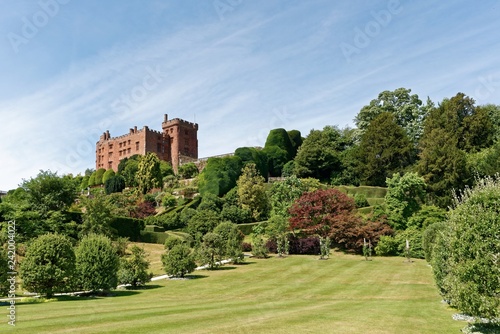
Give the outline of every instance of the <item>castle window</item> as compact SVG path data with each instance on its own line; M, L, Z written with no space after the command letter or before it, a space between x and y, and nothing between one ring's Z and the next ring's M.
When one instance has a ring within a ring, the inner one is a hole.
M122 143L119 143L119 148L123 147L122 146Z
M131 148L128 148L127 150L127 154L128 152L130 155L131 151Z
M128 140L128 145L132 144L131 143L131 140Z
M185 130L185 135L189 135L189 131L187 130Z
M113 149L113 144L109 144L109 148L110 150Z
M136 142L136 151L139 151L139 142Z
M171 128L170 131L170 133L173 133L173 128Z

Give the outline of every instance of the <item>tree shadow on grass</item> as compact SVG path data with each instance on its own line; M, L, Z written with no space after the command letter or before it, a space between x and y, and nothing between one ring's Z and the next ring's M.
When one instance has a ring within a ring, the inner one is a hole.
M127 286L123 288L127 291L137 291L139 292L143 290L149 290L161 288L164 287L161 285L151 284L147 284L143 286L137 286L135 287L131 286ZM117 290L120 291L122 290Z
M210 276L204 275L185 275L185 278L190 279L203 279L208 277Z

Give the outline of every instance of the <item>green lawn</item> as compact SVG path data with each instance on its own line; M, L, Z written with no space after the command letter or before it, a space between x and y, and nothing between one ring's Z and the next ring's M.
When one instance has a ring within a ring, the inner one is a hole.
M247 265L227 266L217 271L197 271L193 280L166 280L150 283L148 289L133 291L118 291L114 297L90 299L84 298L35 304L17 305L17 326L10 332L29 333L288 333L457 333L466 324L454 321L450 318L454 311L442 303L433 282L430 267L422 259L412 263L405 263L403 258L376 258L372 261L363 261L362 257L335 253L329 260L321 261L314 256L293 256L283 259L274 257L266 260L249 259ZM5 320L1 326L8 327Z

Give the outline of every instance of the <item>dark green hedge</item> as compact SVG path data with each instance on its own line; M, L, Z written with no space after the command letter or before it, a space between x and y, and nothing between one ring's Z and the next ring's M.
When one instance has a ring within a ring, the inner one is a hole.
M114 217L111 223L111 227L116 230L119 237L128 237L130 241L139 241L141 237L141 231L145 229L144 221L140 219L131 218L127 217Z

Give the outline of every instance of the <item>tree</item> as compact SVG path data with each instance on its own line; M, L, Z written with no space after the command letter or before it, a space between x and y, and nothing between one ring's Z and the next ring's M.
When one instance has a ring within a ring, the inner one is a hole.
M279 257L289 254L289 232L290 228L289 223L285 216L277 215L273 215L266 224L265 229L266 234L272 239L276 240L277 249L277 253Z
M423 105L417 94L410 95L412 89L399 88L393 91L384 91L379 94L377 99L371 100L369 105L363 107L355 118L356 126L364 133L372 121L384 112L388 112L394 115L396 123L403 128L411 143L416 146L423 132L423 124L428 112L434 106L429 99L426 106Z
M162 160L160 160L160 172L161 170L162 179L166 177L167 176L171 176L175 175L175 173L172 166L169 162Z
M162 256L162 263L163 263L165 272L169 275L183 278L187 274L193 271L196 267L196 265L193 254L190 248L186 245L181 243L181 244L174 245L171 249L167 250Z
M103 178L104 175L106 171L107 170L103 168L99 168L95 173L95 185L102 185L104 183Z
M466 143L472 143L474 135L470 133L464 137L464 119L474 116L475 109L472 100L460 93L451 99L446 99L430 112L425 122L423 135L419 144L420 148L419 161L417 167L418 172L424 179L427 184L431 198L435 204L441 207L446 207L452 204L452 191L461 189L470 184L471 179L466 160L465 148L470 149Z
M416 173L406 173L402 176L399 174L395 174L390 178L385 179L388 189L385 197L385 201L390 222L393 228L400 230L406 230L408 219L415 213L420 210L421 206L424 201L426 185L422 177L421 177Z
M196 214L190 219L187 226L187 230L189 234L193 237L196 242L200 242L205 234L212 231L220 222L220 216L216 212L209 210L198 210Z
M236 182L241 173L242 166L242 162L240 158L236 156L229 156L231 157L215 158L209 158L205 167L200 175L198 184L200 193L203 197L206 193L211 193L218 196L222 196L235 186L236 186Z
M106 194L117 193L122 192L125 188L125 179L120 175L116 175L111 177L105 181L105 188Z
M121 258L120 268L118 272L118 282L121 284L129 284L135 287L139 285L143 285L151 279L151 275L147 271L150 265L149 261L146 258L147 254L144 249L137 246L133 245L131 249L131 256L127 258Z
M299 149L303 142L303 139L299 130L291 130L287 132L289 133L288 134L292 144L293 150L293 157L295 157L297 153L298 149Z
M303 180L298 178L295 176L291 176L282 181L277 182L273 183L271 188L269 192L269 200L271 207L271 215L278 215L284 217L289 217L288 209L290 208L294 201L298 199L304 192L309 191L308 187L304 184Z
M129 187L134 187L138 185L137 181L136 176L139 166L139 162L141 159L141 155L134 155L129 158L125 158L121 160L118 169L118 173L124 177L126 186Z
M60 211L70 206L75 200L77 192L77 185L68 178L58 176L57 174L50 171L40 171L36 177L29 180L24 180L21 186L26 192L27 197L26 198L32 208L44 214L50 211Z
M211 270L215 269L221 265L222 258L224 254L224 250L225 246L221 236L218 233L209 232L203 236L203 241L199 246L197 250L197 258L201 265L206 265L207 269Z
M145 194L152 189L161 187L163 178L160 167L160 161L157 155L153 153L149 152L141 158L138 165L138 169L136 175L137 180L139 189L141 193Z
M118 281L117 275L119 267L119 258L111 241L108 237L102 235L90 234L82 238L79 245L76 250L76 269L78 276L78 281L81 288L90 291L98 291L102 290L107 291L116 288Z
M111 178L115 176L115 173L113 169L109 169L103 174L102 179L102 183L105 184Z
M249 163L244 167L240 176L237 182L237 191L240 205L244 209L250 210L252 212L252 216L257 222L267 217L269 209L269 204L263 177L257 172L255 164Z
M500 218L497 207L500 200L500 178L486 178L478 180L473 188L466 188L459 196L454 199L454 206L449 215L448 224L448 232L443 234L444 239L440 246L445 248L433 253L433 270L436 264L435 275L444 274L442 281L446 298L451 301L452 305L471 316L488 318L498 322L500 314L500 300L497 295L500 290L500 241L497 234L500 229Z
M410 166L413 162L413 148L403 129L396 122L392 113L384 112L378 115L368 126L361 138L359 150L360 160L360 173L362 176L362 182L367 185L378 186L385 186L386 179L394 173L403 171L405 167Z
M329 181L334 172L340 173L342 167L340 157L340 152L344 150L346 146L342 139L341 133L338 128L327 126L322 131L318 130L312 130L302 144L294 161L295 167L294 174L300 177L313 177L323 181Z
M90 198L83 200L83 204L85 208L85 212L83 214L83 223L80 228L81 235L90 234L90 233L101 234L108 236L111 236L115 233L111 227L112 215L112 209L111 207L103 195L98 195L94 198Z
M268 157L266 153L261 149L253 147L240 147L235 150L235 156L239 157L242 161L243 165L245 165L248 163L254 163L261 176L262 176L267 180L269 172Z
M27 248L25 256L20 266L23 283L24 288L29 291L45 294L47 298L51 298L55 292L64 291L70 283L74 273L75 267L75 254L71 243L68 237L57 234L46 234L34 239Z
M214 229L214 233L220 235L223 245L223 255L229 259L234 263L241 263L244 259L244 255L242 249L242 244L244 237L243 233L241 232L236 224L229 222L222 222Z
M188 179L193 178L199 174L199 172L198 168L195 164L191 162L192 163L187 163L180 166L178 170L178 173L180 177L184 179Z
M323 238L330 237L334 226L342 222L355 219L355 204L352 198L336 189L328 189L305 193L297 200L296 200L290 209L290 227L293 231L300 230L308 234L316 234Z
M293 147L297 145L291 141L289 134L285 129L281 128L270 130L264 148L277 147L285 151L286 153L286 160L288 161L294 158L294 152L297 150Z

